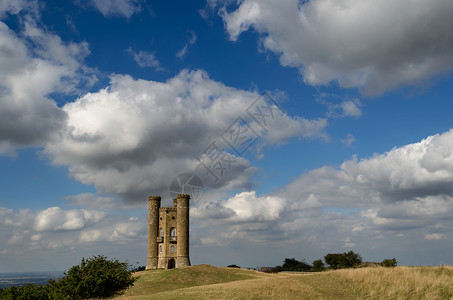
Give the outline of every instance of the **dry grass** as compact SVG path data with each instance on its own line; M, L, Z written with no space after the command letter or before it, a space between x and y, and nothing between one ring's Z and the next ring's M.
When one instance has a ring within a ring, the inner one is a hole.
M356 293L360 295L362 299L453 299L453 266L439 266L437 267L407 267L385 268L371 268L340 270L333 273L337 280L352 285L351 288Z
M418 267L372 268L350 269L308 274L289 273L285 274L267 274L255 271L221 268L205 265L201 265L182 269L145 271L139 273L140 277L133 288L129 289L120 299L302 299L448 299L453 299L453 267Z

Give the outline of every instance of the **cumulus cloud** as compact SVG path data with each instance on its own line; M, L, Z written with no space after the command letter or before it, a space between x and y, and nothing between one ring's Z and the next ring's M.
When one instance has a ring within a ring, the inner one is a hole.
M16 147L40 146L57 135L60 128L64 127L66 115L48 95L52 93L59 93L72 94L76 93L79 87L89 85L94 79L92 71L82 65L83 60L89 53L87 43L65 43L56 35L46 31L37 26L33 18L29 17L23 21L24 29L20 34L16 34L4 23L0 21L0 41L2 45L0 49L0 104L2 108L0 112L0 155L14 155Z
M79 230L90 224L96 223L100 221L105 217L105 213L103 212L92 210L69 210L65 211L58 207L50 207L38 213L35 218L34 225L34 229L39 232L42 231L56 231Z
M108 213L98 210L72 209L68 210L57 207L52 207L39 211L23 210L15 211L0 206L0 254L8 255L8 259L26 261L31 257L35 260L42 250L62 251L75 250L84 252L88 247L102 247L102 252L107 254L116 245L127 245L127 251L137 251L142 252L146 247L147 218L132 217L126 213ZM131 247L131 240L136 247ZM118 248L113 255L118 253ZM42 262L48 265L48 261ZM3 266L5 261L1 260ZM146 211L144 206L142 211ZM93 248L89 248L90 253Z
M199 169L201 176L209 177L207 171L200 167L200 161L205 162L203 152L217 141L222 151L227 147L221 133L229 128L243 133L245 129L264 144L280 143L292 137L322 137L327 123L323 120L308 120L301 117L291 117L283 113L271 119L266 111L268 121L265 128L253 120L247 112L250 105L258 98L259 94L229 87L210 79L205 71L192 71L184 70L166 82L136 80L126 75L112 75L110 86L96 93L89 93L71 103L66 104L63 109L67 116L67 124L65 132L59 140L47 143L45 151L55 164L67 165L72 176L85 184L94 184L100 193L115 194L129 200L138 201L145 199L149 192L165 194L172 179L180 173ZM230 149L228 170L222 171L222 180L216 180L215 187L231 188L250 187L250 177L256 170L249 161ZM247 124L237 123L238 117L244 118ZM233 141L236 134L229 141Z
M376 255L377 259L382 259L381 255L389 252L387 248L396 243L405 247L413 242L422 243L429 241L450 239L444 232L449 232L453 227L451 216L453 212L453 169L451 163L453 155L453 130L444 133L427 137L421 141L398 148L360 160L354 158L345 162L338 168L327 166L307 172L280 190L259 196L253 191L241 193L225 200L220 197L198 205L191 210L191 215L203 229L203 233L194 235L196 245L219 249L227 245L238 245L239 241L251 245L280 249L284 249L292 246L304 249L304 253L313 253L319 256L319 249L330 251L344 251L344 249L366 249L367 255ZM425 249L433 246L430 244L424 244ZM233 251L234 247L228 247L229 251Z
M106 17L124 17L129 18L135 13L140 12L142 8L140 4L141 0L91 0L94 6Z
M447 0L423 1L398 0L376 1L346 0L338 1L322 0L300 1L296 0L278 1L245 0L239 2L238 6L232 9L221 7L219 12L225 23L225 27L231 40L236 41L242 32L252 28L260 34L262 47L277 54L282 65L298 68L306 83L312 85L324 85L334 81L344 88L358 88L364 94L373 95L405 85L411 85L453 71L453 34L450 29L453 25L451 15L453 11L453 3ZM211 6L219 5L219 1L210 1Z
M254 191L239 193L223 202L206 202L191 210L192 216L199 219L209 218L210 219L223 219L229 222L260 222L271 221L279 218L285 204L285 200L281 198L272 196L258 197Z
M359 185L372 187L374 190L378 191L384 200L393 201L412 199L416 197L422 197L430 195L438 195L445 194L450 195L453 191L452 185L453 181L453 154L451 150L453 145L453 130L440 134L434 135L426 138L420 142L393 149L385 154L376 155L372 158L359 161L351 160L344 163L341 167L345 174Z
M328 166L313 170L304 174L285 187L286 198L299 199L304 199L312 193L323 205L334 206L362 205L366 206L379 203L391 203L416 200L432 196L439 196L444 195L453 196L453 160L453 130L441 134L437 134L426 138L419 142L393 149L383 154L375 154L373 157L359 160L355 158L345 161L338 169Z
M4 207L0 207L0 224L5 225L3 226L20 227L25 227L29 225L30 223L31 218L32 214L30 210L26 209L22 209L17 213L10 209L8 209Z

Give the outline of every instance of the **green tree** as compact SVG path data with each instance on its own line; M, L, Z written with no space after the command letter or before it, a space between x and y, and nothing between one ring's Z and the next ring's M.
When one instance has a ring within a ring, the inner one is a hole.
M318 260L313 261L311 271L316 272L320 272L324 270L325 270L324 261L323 263L322 259L318 259Z
M333 269L337 269L339 265L340 259L341 254L337 253L330 253L324 256L324 258L325 262Z
M397 265L397 263L396 258L392 258L394 259L384 259L380 264L381 266L386 267L396 267Z
M310 271L311 269L311 265L307 264L304 260L300 261L299 261L294 258L285 258L284 263L282 266L277 266L278 271Z
M352 251L350 251L346 253L343 253L340 265L341 268L350 268L355 267L361 263L362 261L362 259L360 255L359 254Z
M344 268L350 268L354 267L358 265L362 262L362 258L359 254L352 251L348 251L350 252L327 254L324 258L325 262L333 269Z

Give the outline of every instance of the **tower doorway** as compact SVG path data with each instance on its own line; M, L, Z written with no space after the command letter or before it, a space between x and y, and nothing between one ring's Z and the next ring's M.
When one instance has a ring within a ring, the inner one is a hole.
M175 268L175 261L174 259L170 259L168 262L168 269L172 269Z

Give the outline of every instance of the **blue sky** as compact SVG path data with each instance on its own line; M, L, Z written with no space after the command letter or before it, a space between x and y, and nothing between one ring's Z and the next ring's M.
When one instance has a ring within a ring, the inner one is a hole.
M395 257L403 265L452 264L453 160L451 78L453 63L452 3L448 1L335 1L202 1L86 0L63 1L2 0L0 10L0 272L65 270L87 256L101 254L146 264L147 196L158 194L170 205L169 185L180 173L196 174L204 184L204 194L191 203L191 259L193 264L207 263L220 266L235 264L249 267L278 265L286 256L312 261L332 252L357 251L369 262Z

